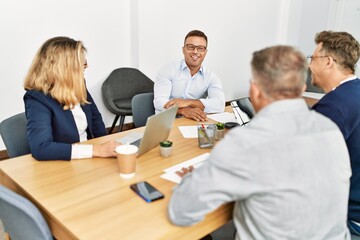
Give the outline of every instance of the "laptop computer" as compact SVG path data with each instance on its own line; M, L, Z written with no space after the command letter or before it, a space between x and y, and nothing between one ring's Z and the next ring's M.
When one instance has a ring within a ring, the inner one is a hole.
M146 124L144 133L135 132L131 133L123 137L115 140L123 144L128 144L137 145L139 148L138 152L138 156L143 154L157 146L161 141L166 141L170 133L173 123L175 119L178 108L179 107L175 106L164 111L157 114L153 115L148 118Z
M248 97L244 97L246 98L242 98L232 101L230 103L232 107L234 114L236 120L239 125L246 125L251 119L254 116L255 112L255 111Z

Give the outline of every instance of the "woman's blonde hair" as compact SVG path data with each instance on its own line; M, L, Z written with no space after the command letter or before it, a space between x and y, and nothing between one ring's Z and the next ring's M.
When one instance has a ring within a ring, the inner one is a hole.
M25 90L37 90L49 95L63 105L64 110L72 109L77 104L84 104L88 103L85 82L83 74L85 61L85 55L86 50L81 41L76 41L67 37L54 37L45 42L38 51L34 58L24 82L24 86Z

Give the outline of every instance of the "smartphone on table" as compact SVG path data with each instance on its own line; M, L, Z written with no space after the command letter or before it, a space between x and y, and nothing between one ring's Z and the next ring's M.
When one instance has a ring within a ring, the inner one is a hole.
M156 200L164 198L164 194L159 191L154 187L152 185L145 181L141 181L143 182L140 182L130 185L130 188L147 202L152 202Z

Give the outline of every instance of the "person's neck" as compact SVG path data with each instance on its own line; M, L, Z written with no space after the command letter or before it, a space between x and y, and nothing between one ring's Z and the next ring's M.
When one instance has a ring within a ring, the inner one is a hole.
M192 77L193 76L200 70L200 67L195 67L197 68L193 67L190 67L188 66Z
M324 86L323 90L327 93L331 91L340 85L342 81L343 81L351 77L355 76L353 73L349 72L339 72L331 74L326 82L327 84L328 85Z

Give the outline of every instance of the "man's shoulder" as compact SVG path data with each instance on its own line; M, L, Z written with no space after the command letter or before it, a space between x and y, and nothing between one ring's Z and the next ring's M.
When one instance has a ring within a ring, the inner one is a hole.
M360 79L358 78L355 79L347 82L346 82L342 84L337 88L333 91L339 94L342 93L342 94L346 93L357 94L360 96Z
M344 107L349 106L360 106L360 81L358 78L357 80L353 80L349 82L345 83L341 85L337 88L330 92L326 94L319 100L317 104L313 105L315 110L318 105L324 104L328 104L336 106L340 106L340 105Z
M334 130L332 129L338 130L338 128L336 124L328 117L324 113L313 110L309 112L309 116L307 120L309 123L309 129L311 130L312 127L319 129L321 131L330 130Z

